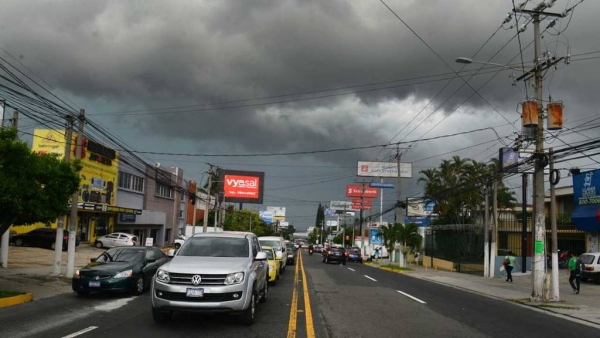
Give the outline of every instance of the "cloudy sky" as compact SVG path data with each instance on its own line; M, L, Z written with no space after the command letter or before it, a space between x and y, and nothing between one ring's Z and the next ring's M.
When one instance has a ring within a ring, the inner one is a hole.
M268 206L286 206L288 220L301 230L313 224L318 203L345 199L345 185L363 179L356 176L357 161L391 161L395 152L392 146L327 152L322 151L362 147L402 142L402 162L413 162L413 179L402 179L402 197L422 197L422 186L417 185L420 170L438 166L441 161L456 155L486 162L496 155L503 143L511 145L522 126L516 103L534 96L532 84L512 81L521 72L476 64L466 65L454 63L457 57L530 68L533 61L533 25L527 16L518 16L502 26L507 13L512 10L512 1L447 0L323 1L33 1L7 0L0 12L0 62L9 62L74 107L86 109L87 116L111 131L151 163L184 168L186 179L202 181L209 162L227 169L265 171L265 204L244 206L261 210ZM597 19L600 1L558 0L549 11L560 13L577 4L576 8L547 29L551 19L542 20L542 51L553 57L571 56L569 64L561 61L544 75L543 99L564 101L566 126L576 131L566 129L548 138L546 146L563 147L568 143L599 137L598 128L584 128L597 122L598 92L597 76L600 52ZM598 168L599 157L563 162L558 167ZM384 190L384 205L393 204L395 191ZM489 127L493 129L437 139L432 138ZM27 130L45 127L35 123L22 123L25 139ZM520 197L520 178L507 181ZM564 171L561 185L572 184ZM517 37L515 26L527 28ZM527 2L529 10L542 0ZM393 212L383 218L393 220Z

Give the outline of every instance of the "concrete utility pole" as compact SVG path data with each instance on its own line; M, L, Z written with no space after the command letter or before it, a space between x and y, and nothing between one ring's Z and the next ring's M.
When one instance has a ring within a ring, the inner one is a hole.
M63 243L64 225L67 220L67 216L64 215L59 218L57 225L57 229L55 243L55 254L53 270L52 276L59 276L61 272L61 267L62 251ZM64 158L64 162L70 162L71 147L72 143L73 122L73 118L69 115L67 118L67 128L65 149ZM73 204L73 200L71 203Z
M498 220L499 219L498 212L498 200L497 196L498 190L498 176L495 176L493 183L493 195L492 206L493 210L492 215L493 216L492 231L490 250L489 276L489 277L493 278L495 275L495 261L497 253L497 242Z
M551 291L550 300L554 302L560 301L559 286L559 278L558 255L557 223L557 212L556 203L555 186L551 180L550 185L550 208L552 239L552 252ZM552 175L554 168L554 163L553 148L549 148L549 164L550 174Z
M212 183L212 167L213 167L210 163L209 165L208 178L207 199L205 202L205 209L203 223L203 233L207 233L208 216L209 208L211 201L211 195L210 195Z
M74 275L75 260L76 232L78 203L78 199L79 195L77 191L73 193L71 205L70 218L68 228L69 237L68 238L68 245L67 264L66 277L70 278ZM85 110L81 109L79 115L78 134L75 154L77 159L81 159L83 142L83 131L85 119Z
M544 300L545 259L544 254L545 250L546 238L544 203L544 167L546 163L546 159L544 151L543 108L542 94L543 74L544 66L541 61L541 52L540 17L562 17L562 14L545 12L543 11L547 6L545 2L541 2L532 10L516 10L516 12L530 15L533 19L534 31L534 44L535 48L534 65L534 83L538 112L538 123L535 136L536 151L535 152L536 162L534 176L535 204L534 241L534 252L532 268L533 272L532 289L531 299L536 302ZM518 79L528 76L527 74Z
M10 226L2 235L2 239L0 244L1 248L0 254L2 262L2 267L7 268L8 262L9 241L10 231ZM12 127L16 130L18 130L18 110L15 109L13 112L13 117L11 121ZM4 116L5 102L1 100L3 109L2 123L4 123Z
M484 235L484 277L490 277L490 268L489 261L490 263L489 240L489 188L487 185L485 188L485 203L483 227Z
M402 224L403 222L402 218L401 197L401 159L402 153L401 155L399 145L398 143L396 155L395 157L397 161L397 207L398 223Z

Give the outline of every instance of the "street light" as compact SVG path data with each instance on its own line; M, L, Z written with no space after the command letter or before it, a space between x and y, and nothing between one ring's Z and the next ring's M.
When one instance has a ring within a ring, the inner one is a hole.
M520 71L527 74L527 73L531 73L534 71L524 71L523 69L515 67L508 65L503 65L498 63L488 62L477 61L467 57L460 57L455 60L456 63L465 64L469 64L473 63L477 64L490 65L496 66L507 69L511 69Z

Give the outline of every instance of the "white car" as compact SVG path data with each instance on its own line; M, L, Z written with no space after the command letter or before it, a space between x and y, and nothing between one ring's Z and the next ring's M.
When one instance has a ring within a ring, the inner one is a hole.
M583 281L592 280L599 284L600 284L600 252L593 252L591 253L584 253L579 257L582 261L584 265L584 271L582 271L581 278Z
M116 232L118 233L113 233L103 236L97 238L94 244L97 248L109 247L130 246L134 246L138 244L138 240L137 236L131 234Z
M179 249L184 243L187 239L187 236L181 235L174 240L174 247L175 249Z
M261 237L258 237L261 246L267 246L271 247L276 250L277 259L281 259L280 268L280 273L283 273L287 264L286 246L285 241L283 237L275 236L265 236Z

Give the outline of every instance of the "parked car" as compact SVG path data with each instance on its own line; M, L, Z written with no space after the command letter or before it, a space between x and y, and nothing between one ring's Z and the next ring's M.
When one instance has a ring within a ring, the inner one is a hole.
M175 249L179 249L187 239L187 236L181 235L179 235L174 241L174 245Z
M196 234L188 239L177 252L170 250L168 254L173 256L172 260L161 267L152 282L152 313L154 321L158 323L170 321L174 311L186 311L212 313L226 313L239 315L239 321L249 326L254 322L256 302L266 302L268 293L268 271L267 254L262 249L255 234L247 232L211 232Z
M265 236L258 238L260 245L269 246L273 247L276 250L277 258L282 260L281 261L280 273L283 273L287 264L287 261L285 253L286 251L286 246L283 237L273 236Z
M262 246L261 249L267 253L268 271L269 280L267 281L275 285L277 281L280 277L279 268L280 265L279 260L276 259L276 255L275 251L272 247Z
M138 244L138 237L134 235L126 233L117 232L106 235L98 237L94 243L97 248L111 247L134 246Z
M54 250L56 243L56 235L57 229L49 228L39 228L28 232L24 234L20 234L14 235L10 238L10 242L16 246L27 246L47 248ZM69 237L67 231L64 231L63 234L63 245L62 243L63 250L67 250L68 246L68 241ZM76 236L76 246L80 245L79 244L79 240Z
M137 247L121 247L109 249L96 258L91 259L91 263L76 271L72 279L72 289L80 295L86 295L94 291L130 292L136 295L141 294L151 283L153 277L160 266L169 261L169 257L156 247L147 247L139 246Z
M323 250L322 257L323 255L323 263L328 263L332 262L341 263L342 265L346 265L348 258L348 254L344 248L338 247L331 247Z
M348 261L352 261L360 263L363 263L362 252L361 254L360 248L356 249L352 248L346 250L348 255Z
M296 258L297 254L297 248L291 243L286 243L286 246L287 264L295 265Z
M581 278L583 281L587 281L588 279L593 280L600 285L600 252L593 252L591 253L583 253L580 257L584 265L584 271L582 271Z

